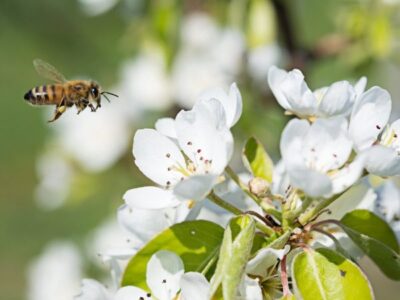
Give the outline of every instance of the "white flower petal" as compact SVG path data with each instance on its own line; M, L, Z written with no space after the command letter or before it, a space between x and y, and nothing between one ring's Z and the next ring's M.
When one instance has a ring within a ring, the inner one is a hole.
M280 250L269 248L263 248L257 252L255 256L247 263L246 268L246 273L251 275L258 276L264 278L267 276L268 268L273 266L289 252L291 246L287 245L282 249L278 249Z
M275 66L271 66L269 69L268 74L268 83L275 97L280 105L286 110L290 110L292 108L291 107L288 102L286 97L283 93L280 87L280 86L282 82L286 77L288 73L284 70L280 69Z
M358 80L354 86L354 88L356 95L357 98L363 94L365 90L367 83L367 78L364 76Z
M304 140L304 145L302 151L302 155L306 158L306 163L319 171L325 172L330 170L339 168L347 161L352 149L352 142L347 135L347 120L343 117L336 117L329 119L319 119L312 124Z
M147 241L166 228L169 227L170 223L166 217L166 212L169 210L153 210L137 209L133 209L126 205L122 205L118 210L117 218L120 225L126 232L133 235L138 238L144 242Z
M80 294L74 297L75 300L111 300L112 298L111 294L102 284L95 280L89 279L83 279L82 282L81 290Z
M151 300L151 294L137 287L133 286L126 286L119 289L113 298L113 300L144 300L146 299Z
M161 250L154 254L150 259L147 265L146 277L146 281L153 294L157 299L162 300L170 300L174 298L177 293L180 289L179 283L182 276L184 272L184 266L181 258L174 253L169 251Z
M178 206L180 202L176 198L170 190L166 190L158 187L146 186L148 187L142 187L136 188L129 190L124 194L123 198L128 205L133 208L146 209L161 209L169 207L173 207Z
M304 166L303 158L301 154L305 137L310 127L309 123L306 120L292 119L286 126L282 134L280 144L280 149L283 160L286 166L293 165L299 165Z
M210 286L209 282L207 280L203 274L195 272L189 272L184 274L181 278L180 283L182 300L208 300L208 294Z
M347 81L340 81L332 84L328 89L324 95L319 106L319 112L318 114L326 117L331 116L342 115L346 115L350 113L353 104L356 96L354 89Z
M373 144L388 122L391 110L391 97L387 91L378 87L373 87L367 91L358 99L354 105L350 120L349 133L355 144L355 148L358 152L369 147Z
M214 174L221 174L227 165L233 153L233 138L231 133L226 126L225 113L221 103L213 98L209 100L197 103L191 111L181 111L176 118L176 126L179 144L181 148L194 164L198 173L203 173L207 171Z
M391 180L387 180L377 191L378 196L377 201L377 209L379 213L387 222L391 222L400 218L400 188Z
M202 101L211 99L215 99L219 101L222 105L225 111L226 117L226 123L228 128L230 128L236 124L240 117L242 112L242 98L239 90L235 82L230 87L229 96L223 89L219 88L208 90L204 92L199 96L199 100Z
M337 194L342 192L346 189L353 185L361 176L364 169L365 161L364 157L357 157L350 165L344 167L335 173L331 176L333 188L332 190L332 194Z
M380 176L393 176L400 175L400 157L398 153L395 149L390 148L380 145L375 145L368 149L363 152L365 155L365 166L368 171L372 174Z
M161 118L156 121L155 126L156 130L165 136L175 139L177 138L175 127L175 120L171 118Z
M322 196L328 194L332 193L332 183L330 178L325 174L311 169L305 168L292 168L288 169L288 173L290 181L293 186L302 190L308 195L314 197Z
M185 160L180 150L175 143L165 136L153 129L143 129L137 131L134 138L133 150L133 154L135 158L135 162L142 173L155 182L163 186L172 185L178 181L182 176L173 166L185 166Z
M174 194L178 197L183 200L194 200L199 201L205 198L211 190L215 184L217 179L217 175L193 175L184 180L179 182L174 188Z
M331 211L331 214L325 214L321 215L320 219L336 219L340 220L345 214L355 209L367 209L371 210L375 207L376 195L372 188L362 183L351 187L351 188L344 193L328 207Z
M305 81L304 82L304 77L301 71L296 68L288 73L286 77L280 84L281 91L285 95L288 102L291 108L290 110L294 113L300 116L307 116L314 115L316 111L318 101L312 91L308 87Z
M263 300L262 292L259 281L258 279L253 279L246 275L243 278L239 292L241 296L240 300L241 299L252 300Z
M273 178L271 186L271 189L272 193L276 194L285 195L285 193L290 185L290 181L286 171L285 166L282 160L275 165L273 172Z

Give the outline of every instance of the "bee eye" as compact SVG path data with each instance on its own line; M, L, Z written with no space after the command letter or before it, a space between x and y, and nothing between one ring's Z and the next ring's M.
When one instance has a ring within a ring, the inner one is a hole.
M98 96L98 89L96 88L91 88L91 92L94 97L97 98Z

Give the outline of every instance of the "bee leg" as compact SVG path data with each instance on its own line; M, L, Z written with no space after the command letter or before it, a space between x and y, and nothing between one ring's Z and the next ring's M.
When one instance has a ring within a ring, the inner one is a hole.
M60 105L62 106L57 106L55 110L55 112L53 117L54 118L48 121L49 122L53 122L59 118L66 110L67 107L64 105Z
M78 109L77 114L80 114L87 106L83 104L76 104L77 109L77 111Z
M79 113L81 112L88 106L89 102L88 100L84 99L81 100L81 101L75 104L78 110L77 114L81 114Z
M101 107L101 105L100 100L95 103L97 104L95 109L96 109L97 112L97 109Z
M93 113L94 112L96 111L96 110L92 104L90 102L88 105Z
M67 107L66 99L64 96L61 101L56 107L55 112L53 118L47 122L54 122L56 120L66 111Z

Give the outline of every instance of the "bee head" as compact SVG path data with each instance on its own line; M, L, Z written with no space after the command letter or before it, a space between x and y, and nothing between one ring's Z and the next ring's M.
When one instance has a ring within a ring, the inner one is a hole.
M91 98L95 101L99 100L101 96L101 92L100 91L101 89L99 85L95 82L91 82L90 91L89 90Z

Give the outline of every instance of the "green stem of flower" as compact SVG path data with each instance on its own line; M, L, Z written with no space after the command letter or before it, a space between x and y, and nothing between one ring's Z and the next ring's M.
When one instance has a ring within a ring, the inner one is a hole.
M244 212L240 210L240 209L225 201L219 197L213 192L211 192L208 196L209 199L217 205L234 214L235 215L240 215L244 213Z
M286 218L290 221L292 221L296 219L301 213L305 212L314 200L314 199L310 197L306 197L302 202L302 203L298 208L288 212L286 216Z
M228 175L247 195L259 205L261 204L261 200L258 197L251 193L247 185L242 182L238 175L234 172L230 166L227 166L225 170Z
M300 224L304 225L306 224L316 216L317 216L320 211L328 206L340 197L344 192L341 193L331 198L329 198L320 200L317 204L310 209L306 211L302 214L299 216L298 220Z
M211 192L208 196L209 199L214 203L235 215L241 215L246 213L240 210L240 209L225 201L218 196L213 192ZM256 225L258 229L268 236L270 236L276 232L270 227L264 224L257 221L256 220Z

